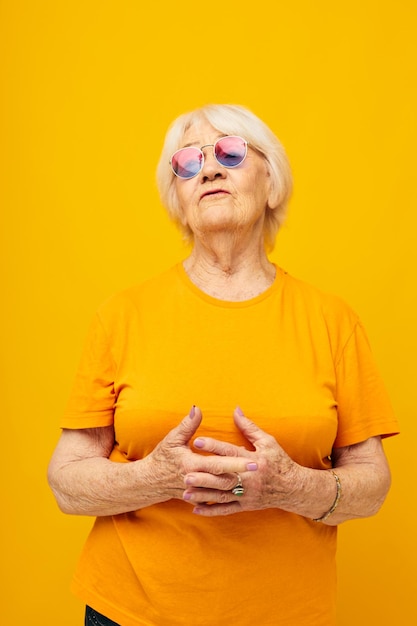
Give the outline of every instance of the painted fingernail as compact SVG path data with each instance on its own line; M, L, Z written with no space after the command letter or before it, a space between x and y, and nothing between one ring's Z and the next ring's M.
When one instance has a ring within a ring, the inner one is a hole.
M194 442L194 446L201 449L202 448L204 447L204 440L200 438L197 438Z
M236 413L240 416L244 416L244 414L242 410L238 405L236 408Z
M248 463L247 466L246 465L248 471L255 471L259 468L258 467L257 463L251 462L252 463Z
M195 405L193 405L190 410L189 415L190 419L193 419L195 415Z

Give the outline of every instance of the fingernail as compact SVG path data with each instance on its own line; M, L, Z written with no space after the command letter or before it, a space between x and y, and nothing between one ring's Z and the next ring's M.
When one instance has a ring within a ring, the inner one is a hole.
M238 405L236 408L236 413L240 416L244 416L244 414L242 410Z
M197 438L194 442L194 446L201 449L202 448L204 447L204 440L200 438Z
M191 493L185 492L183 496L183 498L185 501L189 501L191 498Z
M248 471L255 471L259 468L258 467L257 463L251 462L252 463L248 463L247 466L246 465Z
M193 405L190 410L189 415L190 419L193 419L195 415L195 405Z
M194 513L192 514L198 514L196 515L200 514L201 510L201 509L198 508L194 508L192 512Z

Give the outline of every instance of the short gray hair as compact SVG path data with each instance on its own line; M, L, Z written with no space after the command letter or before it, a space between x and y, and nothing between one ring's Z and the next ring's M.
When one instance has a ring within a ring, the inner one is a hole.
M286 216L288 203L292 190L292 177L289 162L282 144L266 124L253 113L243 106L226 104L220 105L213 104L204 106L193 111L184 114L175 119L168 130L157 169L157 184L163 206L167 209L169 215L182 232L185 240L192 241L192 233L189 227L181 222L181 211L178 197L176 192L175 177L169 165L169 161L173 153L182 146L183 139L186 132L191 126L202 120L207 120L216 130L227 135L240 135L247 141L250 146L258 151L266 161L271 178L272 184L269 204L266 210L264 229L264 238L267 249L271 250L274 246L277 233Z

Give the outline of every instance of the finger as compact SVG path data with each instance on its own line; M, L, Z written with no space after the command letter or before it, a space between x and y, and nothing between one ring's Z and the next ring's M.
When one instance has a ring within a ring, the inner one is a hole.
M245 449L243 446L239 446L226 442L207 437L199 437L193 441L193 446L199 450L203 450L217 455L224 456L235 457L248 455L250 457L250 451Z
M189 473L201 472L211 474L218 476L229 473L241 473L247 471L255 471L259 468L256 462L244 457L212 456L205 456L195 454L193 458L193 463L192 472Z
M225 516L241 512L242 508L241 502L233 501L228 503L210 504L205 504L201 503L194 507L193 512L194 514L199 515L203 517Z
M165 443L171 447L176 447L184 445L187 445L195 434L202 421L202 417L201 410L197 407L193 405L188 415L184 417L180 424L171 430L165 437Z
M183 496L184 501L188 502L195 505L211 503L211 505L215 503L227 504L238 499L230 490L213 490L201 488L202 489L188 490L184 491Z
M272 436L261 429L252 421L246 417L240 407L237 407L234 412L234 421L239 430L240 430L246 439L258 450L263 447L268 446L273 438Z
M198 489L204 488L208 489L213 489L226 491L230 491L237 485L238 478L236 473L225 474L217 476L212 474L199 472L200 473L190 473L185 476L184 482L189 492Z

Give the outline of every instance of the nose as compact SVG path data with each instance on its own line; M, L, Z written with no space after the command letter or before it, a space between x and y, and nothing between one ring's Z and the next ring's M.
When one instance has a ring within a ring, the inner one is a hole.
M214 155L214 147L211 145L205 145L202 149L204 153L204 161L203 166L200 173L200 176L203 182L207 180L213 180L217 178L224 178L225 176L226 168L225 168L219 164Z

